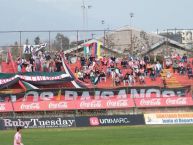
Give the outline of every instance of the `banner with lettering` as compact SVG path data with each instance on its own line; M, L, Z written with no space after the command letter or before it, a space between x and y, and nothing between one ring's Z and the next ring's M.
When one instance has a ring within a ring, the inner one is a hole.
M23 45L23 53L26 54L36 53L41 50L45 48L46 48L47 44L48 43L41 43L43 44L35 45Z
M63 82L68 82L74 80L70 75L62 72L58 72L46 73L47 72L42 73L34 72L29 72L31 73L15 74L6 74L0 73L0 89L6 88L13 85L20 80L28 82L34 84L39 84L43 85L56 83Z
M0 92L0 102L3 102L7 100L18 101L29 101L27 102L34 101L60 101L83 100L90 100L107 99L105 100L112 99L122 99L133 98L138 99L141 98L141 99L146 98L150 99L151 98L160 98L181 97L191 97L191 95L190 86L183 87L179 88L163 88L151 86L152 87L125 87L109 89L103 88L89 88L85 89L85 88L80 89L76 88L68 89L70 88L54 89L35 89L20 93L6 93ZM157 100L150 100L152 102ZM138 103L137 99L136 102L137 103Z
M61 101L47 101L27 102L11 102L13 103L8 102L0 103L0 112L9 112L14 111L18 112L29 111L44 111L65 110L81 110L88 109L90 110L95 109L93 110L100 109L119 109L132 108L136 107L139 108L160 107L168 107L189 106L193 106L193 101L191 97L174 97L170 98L160 98L156 99L142 98L135 99L131 98L123 99L108 99L88 100L81 100Z
M190 112L186 113L162 113L148 114L144 114L145 122L147 124L193 124L193 112Z
M76 127L75 118L73 117L40 117L42 118L36 117L32 117L30 118L4 118L0 119L0 130L14 129L19 126L19 127L26 128L61 128Z

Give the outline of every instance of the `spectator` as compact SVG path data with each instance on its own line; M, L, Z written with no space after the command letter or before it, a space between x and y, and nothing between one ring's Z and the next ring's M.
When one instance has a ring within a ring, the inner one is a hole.
M186 63L187 61L187 57L185 53L182 58L182 61Z
M193 78L193 73L192 68L189 68L187 72L189 80L191 78Z
M26 68L26 72L32 72L32 68L31 64L28 64Z
M116 75L115 78L115 84L116 86L120 85L120 79L118 75Z
M156 77L156 74L154 69L152 69L150 73L150 77L152 81L155 81Z
M177 73L176 72L178 69L178 64L176 59L173 63L173 73Z

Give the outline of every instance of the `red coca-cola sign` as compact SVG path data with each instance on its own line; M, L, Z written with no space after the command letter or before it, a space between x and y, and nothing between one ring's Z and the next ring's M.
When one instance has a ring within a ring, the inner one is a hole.
M54 110L63 109L67 109L68 107L68 106L67 102L62 102L64 101L60 102L49 102L48 107L49 109Z
M154 98L146 99L148 98L139 99L135 99L136 106L139 107L166 107L181 106L193 106L193 101L191 97L171 97L169 98Z
M103 105L101 100L93 100L89 101L80 101L80 105L78 101L77 100L77 104L78 108L83 109L96 109L103 108Z
M160 106L161 104L161 99L159 98L155 98L151 99L141 99L140 102L140 106Z
M7 103L0 103L0 112L9 112L13 111L13 108L11 103L9 102L5 102Z
M169 105L187 105L188 104L187 100L188 102L187 98L169 98L167 99L166 100L166 104Z
M40 103L39 102L35 103L33 102L31 103L22 103L20 107L20 109L26 111L27 110L31 110L29 111L34 110L40 110Z
M142 98L134 99L130 98L126 99L110 99L106 100L102 99L98 100L91 100L83 101L79 100L65 101L48 101L28 102L19 102L9 103L11 102L0 103L0 112L8 112L13 111L13 110L18 112L21 111L35 111L56 110L64 110L85 109L110 109L119 108L146 107L144 108L153 107L160 107L189 106L193 106L193 101L191 97L171 97L169 98Z
M125 100L108 100L107 103L107 107L110 108L122 108L130 106L129 102L131 101Z

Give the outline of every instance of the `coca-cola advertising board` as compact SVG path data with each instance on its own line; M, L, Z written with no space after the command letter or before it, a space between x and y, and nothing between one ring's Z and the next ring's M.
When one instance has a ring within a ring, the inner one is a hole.
M164 113L148 114L144 114L145 122L147 125L150 124L193 124L193 112L188 112L190 113Z
M21 111L41 111L48 110L46 111L53 110L67 110L82 109L80 110L89 109L106 109L121 108L125 108L134 107L134 104L132 99L119 99L121 100L115 99L111 99L113 100L92 100L82 101L78 100L72 101L48 101L30 102L17 102L13 103L14 109L14 111L20 112Z
M191 97L171 97L167 98L146 98L138 99L134 99L136 106L139 107L145 108L146 107L168 107L183 106L191 106L193 105L193 101Z
M13 108L11 103L10 102L8 103L0 103L0 112L9 112L13 111Z
M84 100L64 101L47 101L27 102L15 102L11 103L11 102L0 103L0 112L9 112L14 111L18 112L27 111L44 111L65 110L72 110L77 109L75 110L79 110L106 109L120 109L137 107L139 108L160 107L167 107L188 106L193 106L193 101L191 97L171 97L167 98L142 98L134 99L130 98L126 99L104 99L94 100L96 99L90 100Z

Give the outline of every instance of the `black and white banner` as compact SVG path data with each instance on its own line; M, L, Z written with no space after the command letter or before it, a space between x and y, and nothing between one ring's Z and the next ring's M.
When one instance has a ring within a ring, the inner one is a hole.
M78 127L83 127L102 126L115 126L134 125L144 125L145 123L145 121L143 115L117 115L109 116L105 115L107 116L92 116L90 117L86 116L80 117L61 117L41 118L6 118L0 119L0 130L13 129L14 129L19 126L26 129L31 128L59 128Z
M66 118L61 117L55 118L57 117L54 117L50 118L23 118L25 119L17 118L8 118L0 119L0 129L13 129L19 126L23 128L62 128L71 127L75 127L75 119L72 117L64 117Z
M76 117L76 125L77 127L81 127L98 126L116 126L133 125L144 125L145 123L143 115L114 115L112 116L99 116L83 117Z
M28 54L35 53L39 51L47 46L47 43L42 43L44 44L34 45L24 45L23 48L23 52L24 54Z

